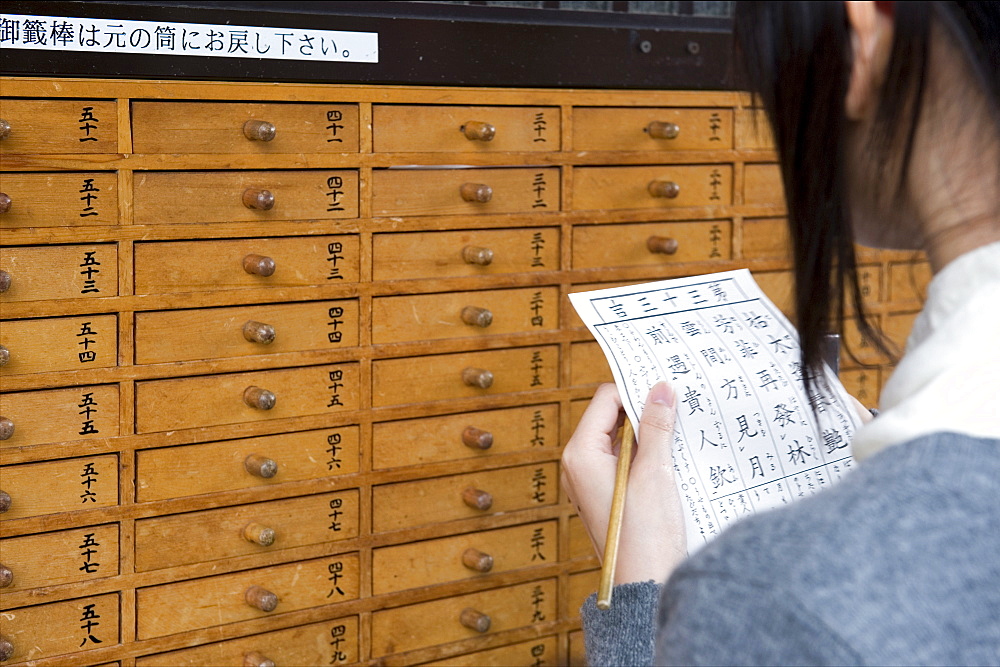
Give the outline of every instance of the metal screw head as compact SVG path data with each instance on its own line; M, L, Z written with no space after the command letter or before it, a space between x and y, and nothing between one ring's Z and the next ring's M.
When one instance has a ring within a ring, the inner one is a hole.
M652 51L652 43L648 40L643 40L639 42L638 47L641 53L647 54Z
M692 55L697 55L700 51L700 44L694 41L690 41L687 45L687 51Z

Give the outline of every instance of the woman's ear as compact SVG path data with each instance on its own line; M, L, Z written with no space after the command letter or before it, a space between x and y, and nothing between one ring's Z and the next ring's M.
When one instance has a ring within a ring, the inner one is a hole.
M876 3L869 0L846 0L845 7L851 38L851 73L845 100L845 113L850 120L862 120L872 111L877 100L877 94L885 75L892 43L892 19L876 9Z

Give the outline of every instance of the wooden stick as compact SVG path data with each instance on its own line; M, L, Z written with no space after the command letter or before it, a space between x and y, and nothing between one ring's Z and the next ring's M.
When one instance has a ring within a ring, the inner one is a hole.
M597 608L604 610L610 608L612 593L625 500L634 439L634 430L630 421L626 415L623 427L622 440L620 447L612 503L597 600Z

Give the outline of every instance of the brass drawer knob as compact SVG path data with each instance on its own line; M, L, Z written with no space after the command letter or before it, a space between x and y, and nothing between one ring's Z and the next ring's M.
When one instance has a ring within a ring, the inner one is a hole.
M264 189L255 189L251 188L244 191L242 195L242 203L247 208L255 210L269 210L273 208L275 204L275 199L274 195L271 191Z
M10 358L10 353L8 349L4 346L0 344L0 366L4 366L9 362Z
M260 120L249 120L244 123L242 130L245 137L250 140L268 142L273 140L276 135L276 129L275 125L269 122Z
M0 214L7 213L10 209L12 204L12 200L10 196L5 193L0 192Z
M650 236L647 240L647 248L651 253L671 255L676 254L679 245L677 240L671 237L657 236Z
M243 667L276 667L275 662L257 651L252 651L245 654L244 657Z
M483 511L489 510L492 506L493 502L493 498L491 494L485 491L471 487L467 487L462 493L462 499L465 504L471 508Z
M472 306L465 306L461 312L461 318L465 324L486 328L492 324L493 316L490 310L484 308Z
M273 529L258 523L251 522L242 530L242 536L248 541L255 544L266 547L273 545L277 536Z
M250 454L245 458L244 465L246 471L255 476L266 479L274 478L278 471L278 464L272 459L254 454Z
M10 586L13 582L13 572L6 566L0 563L0 588L6 588Z
M0 513L4 513L8 511L11 506L12 502L12 497L6 492L0 489Z
M492 386L494 377L491 371L485 369L471 368L472 367L463 369L462 374L462 380L466 385L482 389L487 389Z
M275 261L270 257L254 254L248 254L243 258L242 263L244 271L249 274L262 276L263 277L268 277L274 274L276 267Z
M276 334L273 326L252 320L245 323L242 330L244 338L248 341L267 345L273 342Z
M675 198L679 195L680 188L678 184L672 181L661 181L655 180L648 183L647 190L651 196L659 198Z
M0 662L6 661L12 657L14 653L14 646L6 637L0 636Z
M480 121L468 121L459 128L468 140L479 141L491 141L495 136L496 131L495 126L489 123Z
M270 410L276 405L276 397L273 392L254 386L250 386L245 389L243 396L244 403L250 407L262 410Z
M464 566L476 572L485 573L490 571L494 565L493 557L474 548L470 548L465 550L462 556L462 562Z
M0 293L4 293L8 291L12 283L12 278L10 274L6 271L0 269Z
M475 449L487 450L491 447L494 439L492 433L478 429L472 426L466 426L462 433L462 441L465 446Z
M274 610L278 604L279 600L277 595L257 585L251 585L245 592L245 600L250 606L265 612L270 612Z
M472 608L464 608L460 614L459 620L462 625L477 632L484 633L488 631L491 624L491 620L489 616Z
M5 441L11 438L15 431L15 424L8 418L0 416L0 441Z
M5 139L10 136L12 128L9 122L5 119L0 118L0 140Z
M494 253L492 249L473 246L467 246L462 249L462 257L466 264L470 264L484 266L490 265L493 260Z
M680 128L676 123L655 121L648 124L645 130L651 138L658 139L675 139L679 134Z
M486 203L491 200L493 193L492 187L486 184L470 183L465 183L460 186L460 193L463 200L468 202L481 203Z

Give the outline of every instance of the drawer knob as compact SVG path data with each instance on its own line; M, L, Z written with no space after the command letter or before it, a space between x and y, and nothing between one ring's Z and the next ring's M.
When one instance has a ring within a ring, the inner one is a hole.
M6 566L0 563L0 588L6 588L10 586L13 582L13 572Z
M0 366L4 366L9 362L10 358L10 353L8 349L4 346L0 344Z
M244 338L248 341L267 345L273 342L276 334L273 326L252 320L245 323L242 330Z
M461 312L461 318L466 324L483 328L487 328L492 324L493 316L490 310L483 308L472 306L465 306Z
M14 645L5 637L0 636L0 662L6 661L12 657L14 653Z
M252 651L245 654L244 657L243 667L276 667L275 662L257 651Z
M657 236L650 236L647 240L647 248L651 253L671 255L676 254L679 245L677 240L671 237Z
M249 274L258 275L264 277L268 277L274 274L276 267L275 261L270 257L254 254L247 254L242 260L244 271Z
M495 126L489 123L480 121L467 121L460 128L465 137L470 140L477 141L491 141L495 136L496 131Z
M485 450L491 447L494 439L492 433L478 429L472 426L466 426L462 433L462 441L464 445L471 448Z
M271 191L264 189L255 189L251 188L244 191L242 197L243 205L247 208L255 210L269 210L273 208L275 204L275 199L274 195Z
M243 133L246 138L253 141L259 141L268 142L273 140L276 135L276 129L275 125L269 122L260 120L247 120L243 126Z
M492 506L493 502L493 498L491 494L485 491L471 487L467 487L462 493L462 499L465 504L471 508L483 511L489 510Z
M244 468L251 474L260 478L269 479L274 477L278 471L278 464L272 459L254 454L249 454L244 461Z
M250 542L262 546L267 547L273 545L277 536L273 529L254 522L252 522L243 528L242 534L245 539Z
M264 612L270 612L274 610L278 604L279 600L277 595L257 585L251 585L245 592L245 600L247 604Z
M463 200L468 202L481 203L486 203L491 200L493 193L492 187L486 184L470 183L465 183L460 186L460 193Z
M676 123L655 121L648 124L645 130L651 138L658 139L675 139L679 134L680 128Z
M12 282L12 278L10 274L6 271L0 269L0 293L4 293L9 290Z
M488 631L491 624L491 620L489 616L472 608L466 608L461 611L459 619L461 624L466 627L480 633L484 633Z
M7 213L10 209L12 204L12 200L10 196L5 193L0 192L0 214Z
M251 386L246 388L243 395L243 399L246 405L250 407L262 410L270 410L276 405L276 395L272 392L255 386Z
M482 389L487 389L492 386L494 377L491 371L485 369L471 368L472 367L463 369L462 374L462 380L466 385Z
M465 550L462 556L462 562L464 566L474 571L484 573L488 572L492 569L494 562L493 557L474 548L470 548Z
M15 424L8 418L0 416L0 441L5 441L11 438L15 431Z
M11 133L12 128L9 122L5 119L0 118L0 140L6 139Z
M10 509L12 502L11 496L6 492L0 489L0 513L4 513Z
M672 181L661 181L655 180L648 183L647 190L651 196L659 198L675 198L679 195L680 188L678 184Z
M486 266L492 263L494 254L492 249L473 246L467 246L462 249L462 258L468 264Z

